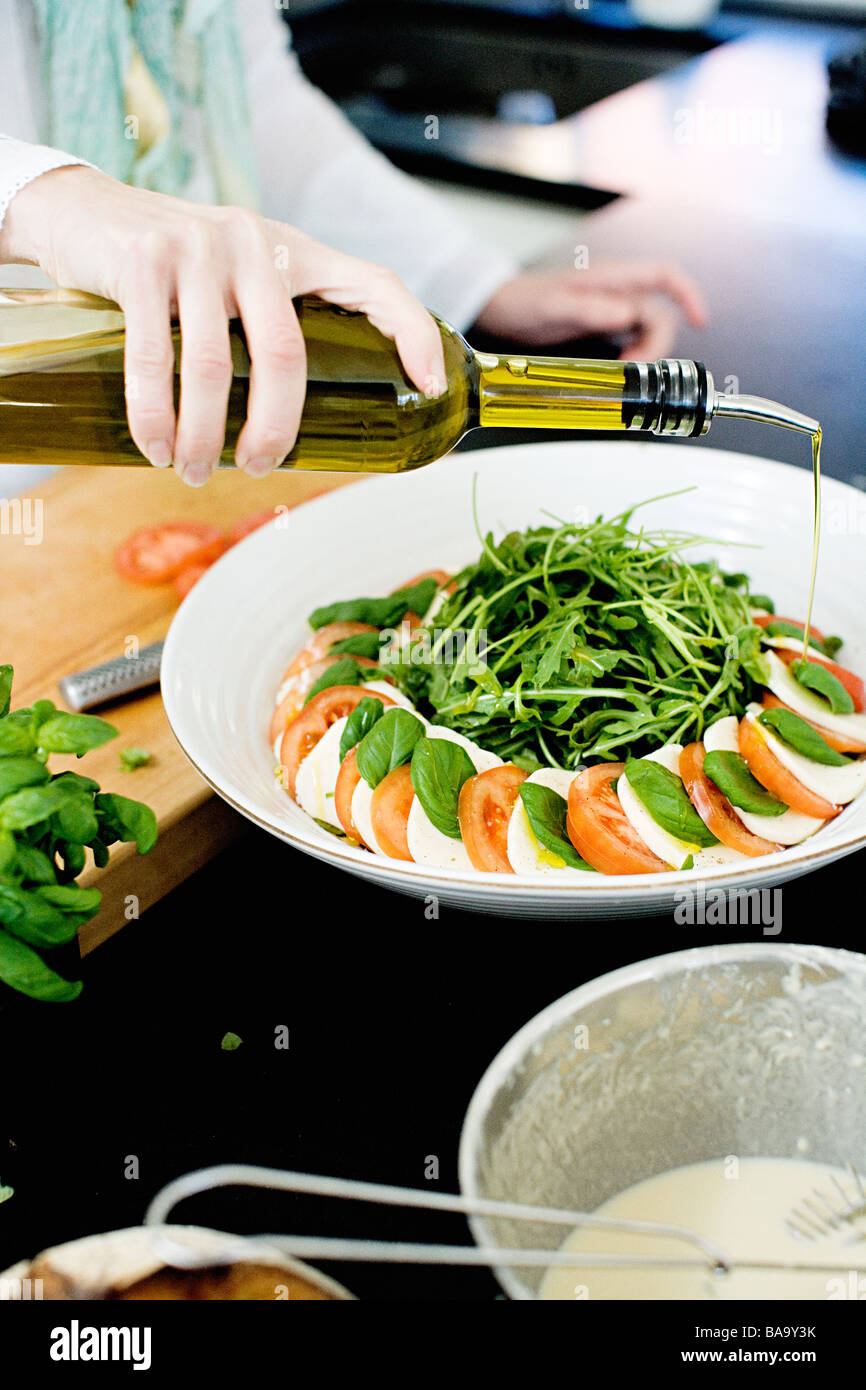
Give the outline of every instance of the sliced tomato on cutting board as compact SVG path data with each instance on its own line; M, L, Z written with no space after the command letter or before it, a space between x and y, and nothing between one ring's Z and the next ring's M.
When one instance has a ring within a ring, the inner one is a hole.
M166 522L140 528L117 547L114 557L115 567L122 576L140 584L161 584L171 581L184 569L193 565L209 565L227 549L227 540L221 528L207 523L189 522Z

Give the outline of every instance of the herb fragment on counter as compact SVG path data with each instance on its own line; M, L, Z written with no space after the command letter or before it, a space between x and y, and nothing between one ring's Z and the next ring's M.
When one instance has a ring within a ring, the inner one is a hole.
M153 755L147 750L137 747L132 747L119 750L118 759L119 770L131 772L149 764Z
M85 866L88 846L98 867L106 864L111 843L135 840L139 853L147 853L157 840L157 823L153 811L142 803L111 793L102 793L97 782L72 770L53 775L47 765L51 752L81 756L117 735L114 727L98 717L58 711L50 700L36 701L31 707L10 711L12 668L0 666L0 979L10 988L40 1001L66 1002L77 997L83 986L60 975L41 954L72 942L78 929L96 913L102 900L98 888L83 888L74 882Z
M241 1037L233 1032L226 1032L221 1041L221 1048L225 1051L232 1051L236 1050L241 1046L243 1041Z

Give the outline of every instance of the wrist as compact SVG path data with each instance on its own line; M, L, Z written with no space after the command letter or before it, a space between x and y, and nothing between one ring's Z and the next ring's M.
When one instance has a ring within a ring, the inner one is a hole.
M48 248L50 231L57 209L70 199L81 195L81 178L85 179L95 171L84 165L66 165L38 173L18 190L10 201L0 231L0 263L26 263L44 266Z

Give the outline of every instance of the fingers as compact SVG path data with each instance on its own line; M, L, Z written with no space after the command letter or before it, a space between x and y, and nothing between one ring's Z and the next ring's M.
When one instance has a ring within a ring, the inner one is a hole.
M175 439L175 419L173 390L174 360L168 288L155 275L140 278L123 298L126 327L124 364L127 413L131 435L137 447L157 467L167 467L172 461Z
M700 288L688 273L675 264L655 261L624 261L598 266L585 274L589 283L627 293L634 292L645 294L665 294L682 309L689 321L696 327L705 326L708 320L707 306Z
M306 387L306 357L303 336L289 295L280 279L272 273L253 274L237 288L238 306L244 325L251 362L250 386L246 420L236 445L236 464L251 477L263 477L284 460L295 442L302 411Z
M670 354L675 341L677 323L675 310L657 298L648 297L641 301L634 301L633 335L619 357L625 360L652 361Z
M232 376L232 364L228 327L228 316L222 292L216 280L196 271L187 272L178 283L177 296L181 330L181 387L174 455L175 467L185 482L192 486L203 486L217 466L224 442L228 399Z
M446 374L442 341L434 320L393 272L329 249L286 228L282 228L282 236L292 235L292 260L288 275L291 295L314 294L332 303L365 313L376 328L395 343L401 361L409 379L428 396L436 397L446 389Z

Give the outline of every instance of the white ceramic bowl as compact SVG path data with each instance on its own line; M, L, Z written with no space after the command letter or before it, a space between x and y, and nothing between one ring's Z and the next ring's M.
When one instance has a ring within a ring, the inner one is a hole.
M320 828L290 800L275 779L267 729L281 673L307 636L306 616L319 605L364 594L384 594L425 568L458 569L479 553L470 507L473 476L477 475L480 520L497 534L545 522L544 509L566 519L610 515L647 498L689 487L695 490L655 502L638 513L647 526L689 530L717 538L704 552L750 574L755 591L772 593L780 613L804 614L807 599L812 517L811 472L757 458L687 445L618 441L520 445L455 455L410 475L372 479L317 498L251 535L216 564L183 601L168 635L162 662L162 692L170 725L187 756L214 790L256 824L314 857L399 891L474 910L531 917L565 918L639 915L669 910L697 875L675 871L654 875L588 876L586 886L563 879L429 869L354 849ZM866 672L866 498L835 480L824 480L825 531L815 609L817 626L845 637L844 660L856 670ZM814 837L781 853L701 873L707 888L760 888L790 880L866 845L866 797L861 797Z

